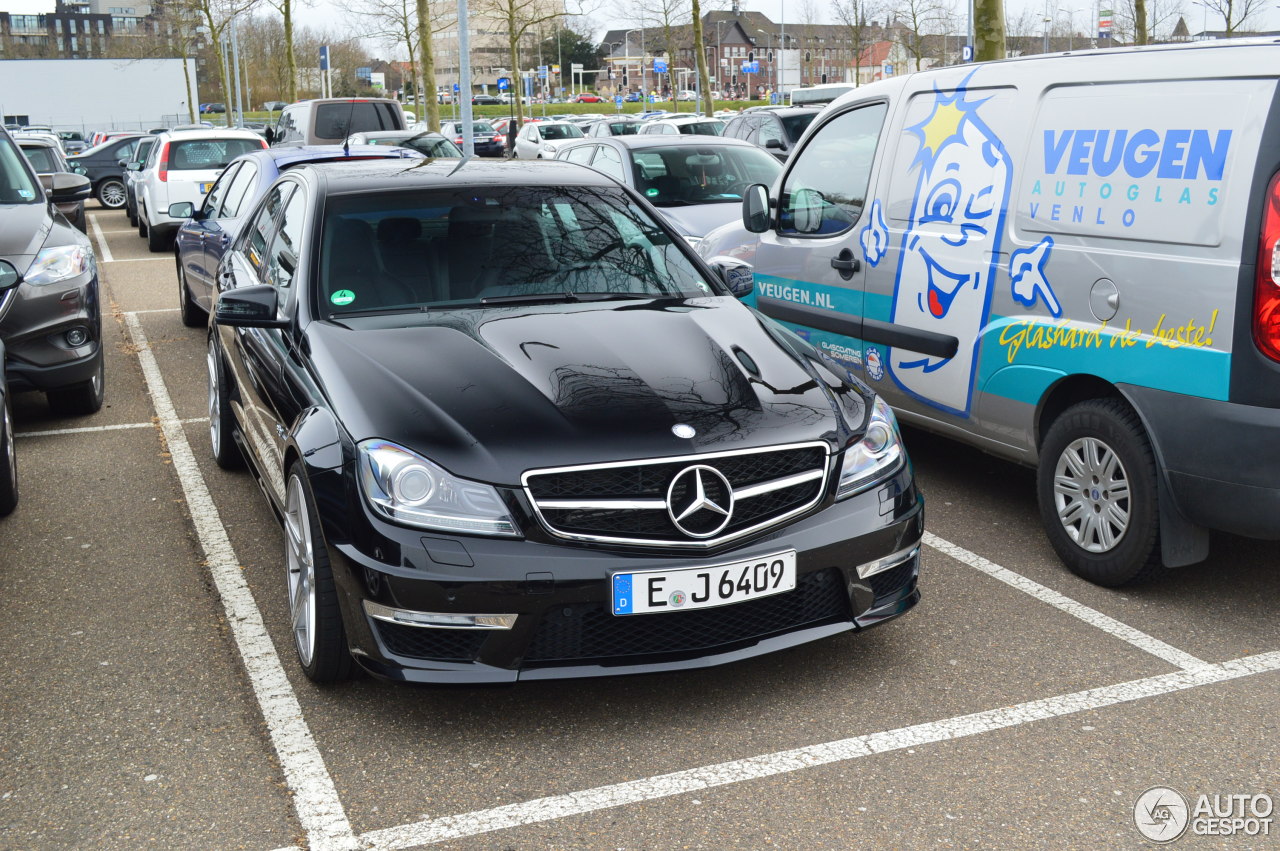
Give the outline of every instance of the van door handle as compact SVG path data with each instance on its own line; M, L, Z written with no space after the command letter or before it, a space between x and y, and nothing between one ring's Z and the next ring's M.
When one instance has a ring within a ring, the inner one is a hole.
M837 255L831 258L830 263L831 267L839 272L840 276L843 280L849 280L860 270L860 261L855 257L850 249L845 248Z

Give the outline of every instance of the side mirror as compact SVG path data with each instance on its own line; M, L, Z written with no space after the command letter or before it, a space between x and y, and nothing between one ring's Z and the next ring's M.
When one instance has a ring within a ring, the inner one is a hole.
M0 259L0 292L3 292L17 285L21 281L21 277L14 266L8 261Z
M73 173L81 175L87 176L87 169L83 166L77 165L72 168Z
M222 291L215 304L214 319L216 324L231 327L258 328L278 328L287 327L288 321L277 318L278 302L278 289L270 285L256 285Z
M824 197L819 191L809 188L802 188L795 191L791 198L791 206L794 218L794 228L799 233L808 234L817 233L820 229L823 221Z
M770 219L768 189L762 184L755 184L747 188L743 196L742 219L744 228L751 233L764 233L770 229Z
M49 193L50 200L57 203L68 202L85 199L91 194L92 188L90 180L83 175L61 172L53 174L50 182Z
M263 135L269 145L275 142L276 133L274 127L266 127Z
M125 168L129 168L129 159L119 159L117 163L119 167Z
M192 218L194 214L194 204L191 202L181 202L172 204L168 208L167 213L170 218L181 219L185 219Z
M783 145L780 139L775 138L771 138L765 141L764 147L767 149L775 149L779 150L783 149Z
M719 255L709 260L710 265L717 271L733 295L738 298L742 298L752 293L754 289L754 280L753 267L744 261L727 255Z
M125 165L126 169L130 171L138 171L142 170L143 163L139 161L135 161L133 162L127 162Z

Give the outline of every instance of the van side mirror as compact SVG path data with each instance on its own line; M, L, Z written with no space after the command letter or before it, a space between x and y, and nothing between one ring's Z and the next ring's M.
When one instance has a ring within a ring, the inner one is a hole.
M742 298L752 293L754 289L754 278L753 267L744 261L728 255L719 255L709 260L710 265L719 273L721 278L735 297Z
M0 293L12 288L20 282L21 277L14 266L9 261L0 259Z
M764 233L770 229L770 218L768 188L762 184L754 184L747 188L743 195L742 219L744 228L751 233Z

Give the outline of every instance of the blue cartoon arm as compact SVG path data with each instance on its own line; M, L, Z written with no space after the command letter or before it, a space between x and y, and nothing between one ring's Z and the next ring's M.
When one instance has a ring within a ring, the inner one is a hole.
M1028 308L1033 307L1038 296L1042 298L1046 307L1055 318L1061 316L1062 308L1047 278L1046 269L1054 242L1052 237L1047 236L1037 244L1029 248L1013 251L1010 256L1009 269L1013 298Z

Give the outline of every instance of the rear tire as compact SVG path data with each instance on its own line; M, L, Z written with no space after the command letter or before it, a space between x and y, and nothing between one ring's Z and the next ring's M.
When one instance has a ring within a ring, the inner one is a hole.
M15 509L18 499L18 487L16 457L14 446L15 439L9 403L7 397L0 413L0 516L6 516Z
M302 463L297 460L289 470L284 518L286 585L289 601L291 630L299 663L308 679L320 684L329 684L346 680L351 676L353 661L348 648L335 585L321 529Z
M1117 399L1095 399L1072 406L1053 422L1041 448L1037 480L1039 506L1046 533L1057 554L1073 573L1100 586L1116 587L1148 580L1163 571L1159 545L1159 515L1156 461L1139 417L1126 403Z
M149 251L153 253L159 253L168 250L171 246L171 235L161 233L154 227L149 225L147 232L147 242Z
M139 237L145 238L148 234L147 229L147 225L145 217L145 212L139 205L137 213L137 227Z
M229 393L219 354L211 332L208 342L207 355L209 429L213 458L220 468L228 470L239 469L244 466L244 459L234 439L235 420L229 402Z
M47 390L45 394L50 409L56 414L62 416L81 416L95 413L102 407L105 393L105 370L104 357L100 350L96 374L89 380L63 388Z
M124 184L122 180L114 178L110 178L101 182L97 188L96 195L99 202L104 208L114 210L124 206L126 198Z

